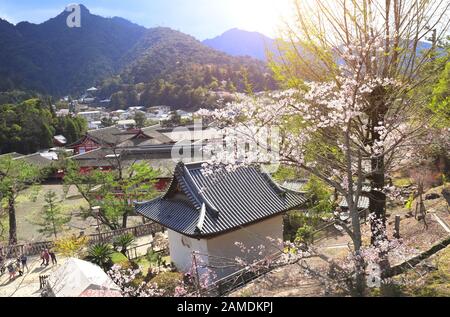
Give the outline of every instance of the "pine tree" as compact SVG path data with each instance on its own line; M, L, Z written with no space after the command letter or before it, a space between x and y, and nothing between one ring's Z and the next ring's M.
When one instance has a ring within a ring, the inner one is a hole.
M38 224L42 227L38 231L45 234L47 237L52 235L57 239L57 235L71 219L71 217L63 213L59 204L56 193L52 191L48 191L45 196L45 201L46 203L43 208L41 217L42 221Z

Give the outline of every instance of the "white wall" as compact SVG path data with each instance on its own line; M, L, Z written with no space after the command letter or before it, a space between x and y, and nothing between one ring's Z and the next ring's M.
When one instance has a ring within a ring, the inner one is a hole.
M195 251L204 254L208 253L206 240L199 240L187 237L180 234L172 230L168 230L169 245L171 261L173 262L178 270L185 273L189 271L192 265L193 258L192 253ZM201 257L198 262L202 261Z
M266 238L269 237L276 240L283 239L283 217L280 215L269 219L229 233L207 240L208 253L210 256L209 265L223 266L229 259L232 260L239 257L249 263L257 259L261 259L266 255L271 255L277 252L276 247ZM234 267L216 269L216 273L219 278L226 276L242 268L236 266ZM248 249L255 248L249 253L244 255L239 247L234 244L239 241ZM261 255L259 253L261 250L257 248L261 245L265 246Z
M258 223L213 238L199 240L187 237L168 229L171 259L179 271L188 272L192 265L192 252L196 251L202 254L208 254L208 257L201 257L198 262L215 266L231 265L231 267L214 269L218 279L241 269L240 267L233 265L233 261L237 256L247 261L251 261L257 258L263 258L264 255L276 253L277 249L265 238L270 237L276 240L283 239L283 217L280 215ZM245 256L243 255L240 248L234 244L237 242L241 242L248 248L254 247L256 249ZM262 255L258 255L257 247L261 245L267 246ZM202 270L199 273L201 276Z

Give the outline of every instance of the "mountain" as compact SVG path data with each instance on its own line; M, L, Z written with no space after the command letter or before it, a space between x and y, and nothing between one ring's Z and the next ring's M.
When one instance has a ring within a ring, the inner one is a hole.
M217 50L224 52L233 56L249 56L264 61L268 60L266 54L267 50L271 52L276 52L276 41L258 32L250 32L235 28L225 32L221 35L212 39L208 39L202 42L206 45Z
M5 21L0 22L0 40L2 44L0 51L1 58L0 63L0 90L11 88L32 89L38 91L56 95L60 95L84 89L100 78L112 75L118 71L120 67L117 63L131 47L133 47L146 31L145 28L120 18L108 19L91 14L86 7L81 6L81 28L70 28L65 24L69 12L63 12L56 17L38 25L25 22L21 22L15 26Z
M0 20L0 84L0 91L6 91L15 89L30 90L57 96L80 93L90 86L99 85L101 97L108 98L115 95L116 107L125 106L130 103L141 103L141 94L143 98L142 103L161 102L148 94L159 96L176 92L181 97L177 99L175 106L190 107L195 100L183 100L187 95L191 95L197 89L197 95L205 95L207 90L244 91L247 79L256 91L272 87L274 82L269 75L265 64L254 59L233 57L210 48L188 35L166 28L156 28L148 29L121 18L106 18L92 14L85 6L81 6L81 28L69 28L65 22L70 12L63 12L57 16L41 24L22 22L14 26L6 21Z

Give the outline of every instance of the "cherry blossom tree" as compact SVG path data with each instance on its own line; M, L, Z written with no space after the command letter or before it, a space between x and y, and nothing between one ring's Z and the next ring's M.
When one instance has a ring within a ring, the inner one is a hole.
M242 164L277 162L306 170L333 187L347 200L352 225L340 224L352 240L354 248L355 281L360 294L364 292L364 259L358 203L363 193L363 185L368 184L372 190L368 194L372 218L372 245L382 260L382 272L388 269L385 224L386 200L393 191L385 182L390 171L410 163L418 141L438 119L427 109L431 96L424 95L419 87L429 84L435 78L420 72L430 65L441 68L443 63L432 63L436 57L437 42L448 29L450 4L446 1L417 1L388 0L384 2L365 0L343 0L333 1L319 0L314 2L296 1L296 25L286 25L285 41L280 45L281 55L274 57L273 63L275 72L288 89L282 91L257 95L240 95L236 101L214 111L200 110L199 114L224 128L226 147L221 149L215 144L210 148L212 155L211 166L224 166L229 169ZM427 46L422 43L432 33L433 43ZM279 137L274 143L274 135Z

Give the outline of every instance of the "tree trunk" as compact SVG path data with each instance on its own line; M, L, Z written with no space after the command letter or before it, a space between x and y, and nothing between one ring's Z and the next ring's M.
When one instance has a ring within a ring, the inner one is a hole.
M362 245L362 240L360 220L359 213L357 207L350 203L350 208L352 223L352 229L353 233L352 240L354 245L355 259L355 267L356 271L355 280L354 295L358 297L364 296L366 287L365 272L365 266L364 259L358 255L360 254Z
M384 164L384 157L378 157L373 159L372 160L372 169L373 173L372 184L372 188L371 192L369 196L369 211L375 218L371 225L371 231L372 233L371 242L373 245L378 241L386 239L385 233L386 217L386 195L379 189L383 189L385 185ZM382 224L382 230L377 226L380 221Z
M355 265L356 271L355 282L354 295L357 297L361 297L365 296L366 288L366 280L365 267L365 263L361 256L356 258Z
M374 215L376 220L381 221L383 228L385 227L386 217L386 196L382 191L385 186L385 158L383 154L373 153L374 157L371 160L371 173L372 189L369 198L369 212ZM368 110L370 119L370 135L369 144L373 147L377 142L382 141L380 132L379 130L380 124L384 124L384 119L389 107L385 99L386 93L385 89L381 86L374 89L371 96L370 106ZM374 245L378 239L380 241L385 239L384 229L381 233L377 225L372 225L371 228L372 235L371 242ZM378 221L375 221L371 224L378 223Z
M9 223L9 245L16 245L17 243L17 224L16 220L15 203L14 195L10 195L8 199L8 203Z
M122 228L125 228L123 229L127 228L128 215L128 211L125 211L124 215L123 213L122 222Z

